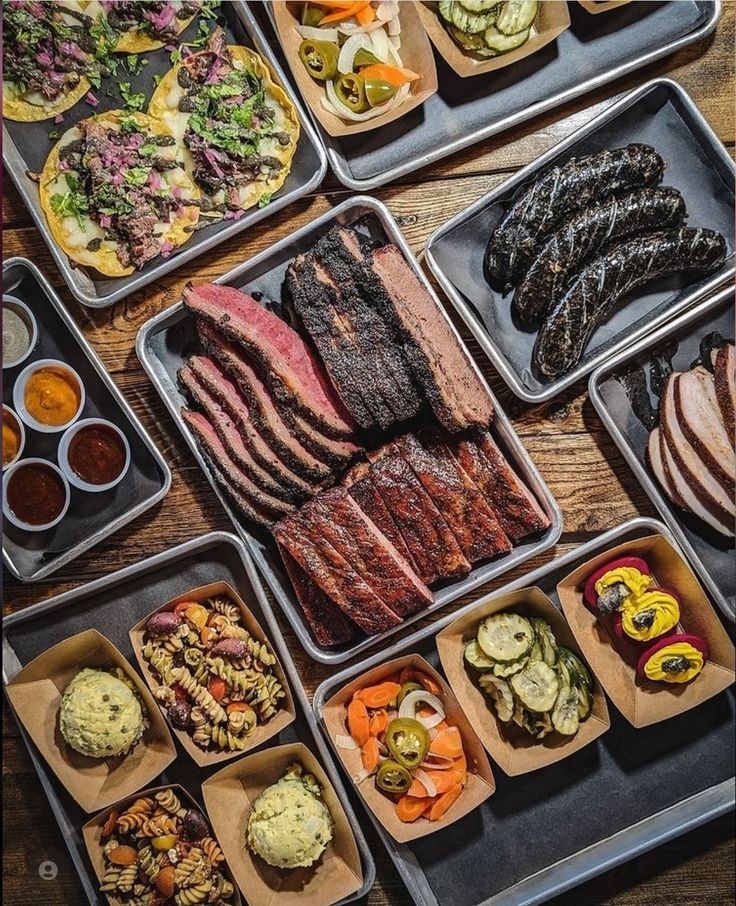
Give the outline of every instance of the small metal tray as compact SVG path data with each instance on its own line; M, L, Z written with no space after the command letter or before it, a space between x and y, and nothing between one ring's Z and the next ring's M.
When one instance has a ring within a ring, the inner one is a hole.
M282 638L254 566L239 539L228 533L214 532L185 543L3 619L3 683L7 683L29 661L56 643L88 628L96 628L112 641L129 661L138 670L128 633L133 625L157 607L192 588L223 579L236 588L253 588L254 596L248 604L280 658L296 704L296 720L266 744L265 748L300 740L319 757L345 809L361 855L364 882L359 891L342 902L351 902L365 895L375 882L375 864L330 754L321 737L287 645ZM91 905L101 903L97 880L88 858L80 830L89 817L73 800L44 761L21 725L18 726ZM199 769L177 742L178 757L151 786L178 782L202 804L200 784L222 765Z
M555 544L562 530L562 517L556 503L495 398L494 436L516 470L536 495L552 524L542 535L519 544L508 554L476 567L464 580L444 585L435 592L435 603L392 630L335 649L324 649L317 645L305 620L270 533L241 522L216 486L191 434L181 418L180 411L185 399L178 389L176 375L187 354L196 344L194 321L179 303L149 320L139 331L136 346L138 357L234 524L301 642L311 657L323 663L341 663L434 612L464 594ZM369 197L354 197L299 230L245 264L222 276L218 281L262 295L264 302L280 299L286 268L296 255L312 247L317 238L337 223L354 225L363 233L397 245L435 300L444 317L449 319L414 258L393 217L383 204ZM483 379L458 334L462 348L479 375Z
M426 261L482 348L514 393L526 402L539 403L555 396L614 354L665 322L734 274L734 181L736 165L686 92L675 81L656 79L636 89L435 231L426 246ZM581 362L566 375L548 383L540 382L532 372L531 363L536 331L519 328L510 308L511 294L503 296L487 284L483 271L483 257L490 234L517 190L545 169L574 157L624 146L634 141L653 145L667 162L663 183L680 189L688 208L688 225L716 229L726 238L728 257L718 274L694 279L692 274L676 275L639 287L594 330Z
M634 412L622 382L623 376L633 369L640 369L646 377L649 388L652 363L662 354L678 370L688 369L698 356L700 340L713 331L719 331L725 339L734 339L734 287L729 286L628 348L601 367L590 377L589 390L591 399L604 424L645 491L684 550L707 589L723 613L732 621L736 618L736 576L734 568L734 540L721 536L696 517L676 507L663 492L647 465L647 442L649 433ZM650 399L656 405L657 395L650 392Z
M2 273L4 292L26 302L38 323L38 342L30 357L18 366L3 370L3 402L13 408L13 384L20 373L30 362L43 358L54 358L67 362L78 372L86 390L86 403L80 418L99 417L113 421L124 433L130 446L131 462L128 473L115 488L107 492L89 493L72 488L70 508L63 520L52 530L39 533L24 532L3 521L3 560L12 574L23 582L39 580L65 566L78 556L159 502L168 493L172 478L167 464L124 397L40 270L25 258L12 258L4 262ZM26 444L23 456L38 456L55 461L61 433L43 434L25 426Z
M72 293L84 305L94 308L104 308L151 283L236 234L248 229L318 187L326 172L327 162L323 148L310 121L290 87L262 31L241 0L230 0L220 6L227 41L252 48L262 57L277 83L282 86L296 108L302 131L292 163L292 169L284 185L265 208L252 208L240 220L223 222L197 232L167 259L158 257L133 274L118 278L105 277L92 268L75 267L53 238L40 205L37 184L26 177L26 170L40 172L53 145L47 135L53 128L63 132L82 119L120 107L121 99L106 97L104 81L101 91L95 91L100 104L93 109L82 100L64 114L65 122L56 128L51 119L35 123L3 121L3 159L6 171L10 175L34 220ZM126 73L119 77L131 83L132 92L143 92L148 99L152 93L152 76L165 74L171 67L169 54L164 48L140 55L148 63L137 76ZM183 42L191 42L197 33L199 16L180 37Z
M420 107L384 128L350 137L333 138L316 125L327 151L328 160L341 183L357 191L369 191L504 131L671 54L713 33L723 9L720 0L680 0L676 3L633 2L602 17L592 17L576 3L568 3L572 26L541 50L503 70L461 79L435 51L440 90ZM279 40L270 36L275 47Z
M648 728L636 729L611 706L611 728L598 740L560 762L522 777L509 777L496 769L497 792L477 809L448 828L408 844L398 844L367 810L417 906L524 906L544 902L597 875L733 809L735 791L733 752L735 702L731 689L686 714ZM673 541L665 526L656 520L637 517L426 628L419 634L331 677L319 686L312 702L322 730L328 736L321 715L323 704L341 687L382 661L415 651L440 670L434 635L451 621L499 593L538 585L559 608L555 584L581 563L612 546L658 532Z

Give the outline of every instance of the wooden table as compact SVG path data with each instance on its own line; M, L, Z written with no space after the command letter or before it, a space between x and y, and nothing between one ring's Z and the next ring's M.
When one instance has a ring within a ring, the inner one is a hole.
M138 362L134 349L137 330L152 316L178 301L186 281L214 279L344 200L350 193L329 176L321 190L219 247L106 311L90 312L74 302L17 193L6 180L3 200L4 256L23 255L38 264L54 284L100 357L167 459L173 473L173 487L162 503L61 571L40 583L25 586L5 576L4 613L8 614L209 531L232 528ZM413 250L420 255L428 236L441 224L603 110L615 98L655 76L673 77L690 93L721 140L734 152L734 0L727 0L716 34L659 63L538 119L409 176L374 193L392 210ZM582 382L553 402L531 408L515 400L462 327L462 331L507 413L563 510L565 530L557 547L474 593L476 597L636 515L657 515L598 419ZM54 906L76 906L84 901L81 887L12 717L3 714L4 836L4 905L22 906L35 901ZM723 818L559 897L559 904L719 904L734 901L733 818ZM378 868L377 881L367 900L371 905L411 903L379 840L364 819ZM277 608L276 614L309 695L330 670L307 658ZM58 875L51 883L39 877L39 864L50 859L58 866Z

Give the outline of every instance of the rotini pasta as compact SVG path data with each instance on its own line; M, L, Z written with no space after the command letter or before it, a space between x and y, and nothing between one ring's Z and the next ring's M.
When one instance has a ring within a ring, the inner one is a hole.
M195 809L187 808L173 788L166 788L157 792L154 797L138 797L111 825L108 820L101 829L100 841L105 865L99 890L113 903L128 906L155 906L163 902L161 891L166 890L165 901L186 906L206 903L210 906L230 906L235 893L233 885L224 874L224 856L204 816Z
M235 601L224 595L202 601L182 603L173 611L162 611L152 617L151 629L146 631L142 653L161 685L153 693L168 714L174 726L189 733L196 745L205 750L243 751L248 745L247 741L258 726L271 720L282 707L287 694L279 678L276 658L269 645L254 637L243 624L241 610Z

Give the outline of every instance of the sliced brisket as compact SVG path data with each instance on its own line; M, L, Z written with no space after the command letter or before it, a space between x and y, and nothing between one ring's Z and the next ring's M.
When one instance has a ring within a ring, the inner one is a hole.
M416 570L416 565L396 523L371 478L369 463L361 462L353 466L351 470L343 477L342 483L363 511L394 546L403 558Z
M321 519L316 522L307 514L301 512L279 522L272 531L278 543L287 550L306 573L343 612L367 634L372 635L401 624L401 619L386 606L343 555L326 540L322 533Z
M372 298L389 313L402 339L414 376L427 398L440 423L451 432L472 428L488 428L493 416L492 401L480 377L447 320L396 246L388 244L372 254L372 267L365 272L369 275L368 290Z
M469 571L470 564L464 555L455 537L435 505L400 453L395 443L391 443L368 455L371 460L370 476L398 527L416 565L419 575L426 584L463 575Z
M397 442L398 448L448 524L468 560L472 563L509 551L512 546L497 518L478 488L461 467L435 431L424 431L419 437L413 434L404 435Z
M716 394L719 406L728 437L732 446L736 443L736 348L733 343L727 343L714 353L714 374Z
M180 370L178 376L180 384L194 405L199 408L213 427L231 459L250 477L253 483L272 496L284 501L298 503L313 496L316 491L310 488L303 492L297 492L291 484L285 485L280 483L264 469L257 462L246 445L236 425L217 400L195 374L191 367L187 365Z
M184 290L184 304L190 311L212 323L230 339L244 347L257 363L269 387L276 397L297 406L304 416L331 436L349 439L353 426L352 420L332 387L322 365L305 341L287 323L259 304L250 296L230 287L208 284L195 287L190 284Z
M301 499L306 499L315 493L316 483L307 481L290 469L274 450L268 438L264 437L256 428L246 401L238 389L212 359L204 356L193 356L188 361L188 366L199 383L206 388L233 420L245 445L257 463L293 494Z
M333 647L350 641L357 636L357 628L340 609L310 578L288 552L285 548L279 545L279 550L287 573L294 588L297 599L304 613L306 619L319 645L326 647Z
M327 540L340 551L391 611L404 619L431 604L433 600L432 594L415 573L410 565L360 508L343 487L335 487L321 494L304 507L322 527Z
M194 436L201 453L217 482L235 504L242 516L270 527L277 519L294 511L294 506L272 497L256 486L228 455L214 428L201 413L183 409L182 417Z
M481 491L496 515L503 529L512 541L516 541L532 533L549 527L550 522L531 492L517 476L488 434L482 434L478 440L460 439L449 444L453 454L461 466Z

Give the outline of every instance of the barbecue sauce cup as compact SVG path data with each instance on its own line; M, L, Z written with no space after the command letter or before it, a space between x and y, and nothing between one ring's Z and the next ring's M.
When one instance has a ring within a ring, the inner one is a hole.
M686 712L728 688L734 681L735 654L733 644L701 585L679 551L663 535L652 535L613 547L574 570L557 585L557 593L569 625L588 663L615 706L634 727L642 728ZM637 663L647 645L617 638L584 602L585 583L594 571L616 559L634 556L646 561L657 586L673 589L681 600L679 625L672 630L699 636L707 643L710 654L700 673L690 683L678 684L650 681L637 676Z

